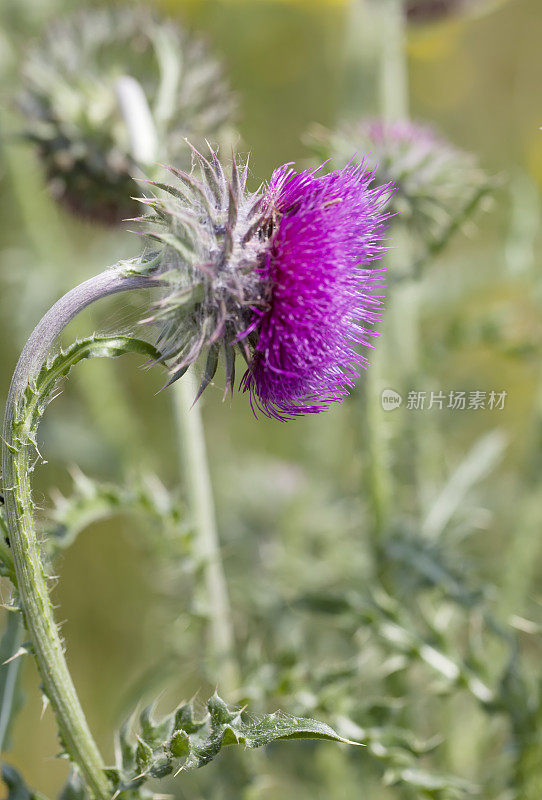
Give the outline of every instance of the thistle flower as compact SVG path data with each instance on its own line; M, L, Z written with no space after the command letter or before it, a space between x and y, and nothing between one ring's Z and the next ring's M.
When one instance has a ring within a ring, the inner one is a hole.
M234 158L229 178L212 150L209 161L194 150L194 161L200 177L172 169L179 182L174 186L153 182L165 195L144 199L151 211L144 219L152 225L146 236L161 245L159 252L150 251L142 270L159 277L165 289L146 322L162 326L159 341L163 361L170 366L172 383L203 353L207 353L199 395L214 377L222 349L226 367L226 387L234 388L235 352L240 351L249 365L240 386L251 394L253 408L279 419L327 410L331 404L342 399L367 359L356 351L356 345L371 346L374 324L381 316L381 297L372 291L383 284L384 267L366 268L385 253L386 204L392 187L373 185L373 174L362 165L351 165L326 175L314 170L296 173L287 165L275 171L267 187L254 193L246 191L247 165L241 170Z
M132 196L140 191L132 178L138 166L119 102L119 82L127 78L144 94L162 151L176 164L188 165L190 156L184 145L184 136L201 143L204 136L219 136L231 118L234 107L233 97L223 77L220 65L210 56L204 43L171 22L157 20L142 8L124 8L84 11L52 24L47 30L42 41L30 50L23 68L23 86L17 102L28 122L24 136L35 144L43 162L50 188L56 198L78 214L102 223L117 224L138 211Z
M489 179L479 167L473 156L453 146L429 126L408 121L386 122L376 119L341 125L336 131L328 131L319 126L314 126L307 137L318 158L329 158L334 165L345 165L354 153L370 153L367 160L375 168L377 181L383 183L392 182L396 188L391 205L392 212L400 213L399 221L421 242L427 244L439 241L457 221L474 211L491 186Z
M341 400L358 375L357 366L367 366L367 358L356 351L356 345L370 346L375 333L372 327L381 316L381 296L373 294L373 289L383 286L384 269L366 270L367 265L381 258L385 250L385 205L391 185L371 188L373 176L361 163L323 176L307 170L297 175L286 166L274 172L266 199L272 206L276 220L275 229L260 270L266 302L263 308L255 308L252 325L257 326L258 338L251 362L242 382L243 388L251 393L253 403L266 414L280 419L327 410L330 404Z

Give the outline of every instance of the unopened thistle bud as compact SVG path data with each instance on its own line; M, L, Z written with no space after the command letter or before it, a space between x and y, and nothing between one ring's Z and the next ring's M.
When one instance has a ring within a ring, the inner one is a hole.
M375 168L377 181L383 183L392 182L396 188L390 210L399 214L398 221L423 242L437 241L441 233L483 195L490 185L487 175L479 168L475 157L453 146L429 126L408 121L388 122L376 119L344 124L331 132L319 126L314 126L307 137L318 158L330 159L333 166L347 164L353 156L359 160L359 154L369 152L368 161Z
M123 8L80 12L49 26L42 41L29 51L23 70L23 87L17 101L28 122L23 135L37 146L51 190L57 199L81 216L107 224L116 224L138 212L132 196L140 191L133 179L140 157L134 150L119 99L119 86L128 81L143 93L162 152L175 164L190 163L184 137L203 143L204 137L219 136L231 118L234 105L233 97L223 77L221 68L200 39L191 36L173 22L159 22L142 8Z
M227 176L214 151L208 159L194 152L195 169L189 174L174 170L176 185L154 184L165 193L144 200L151 209L146 221L152 225L147 235L159 250L151 248L141 269L160 279L165 289L146 322L162 326L159 341L163 361L168 364L174 382L202 353L206 354L200 394L215 375L221 351L225 359L226 385L233 388L235 354L240 350L248 365L240 386L251 395L253 408L280 419L321 411L343 398L367 359L356 350L358 345L370 347L381 311L384 268L379 261L388 246L384 236L391 185L373 185L374 176L362 163L322 175L318 169L296 173L287 165L275 170L268 185L254 194L246 190L247 167L240 169L235 159Z

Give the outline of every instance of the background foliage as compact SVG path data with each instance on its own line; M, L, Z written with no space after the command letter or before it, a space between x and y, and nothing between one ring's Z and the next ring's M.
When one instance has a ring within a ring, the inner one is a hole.
M326 719L345 736L366 741L367 749L305 742L223 759L166 787L178 797L315 798L367 798L464 797L481 785L483 797L528 797L535 775L540 647L540 446L541 441L539 195L542 178L542 136L536 99L541 76L539 45L542 11L537 0L511 0L491 15L412 31L408 43L412 115L436 123L456 145L476 154L487 171L503 178L488 213L478 216L424 272L418 288L419 338L408 373L389 324L383 331L385 358L376 379L331 413L285 425L252 418L245 397L223 403L220 376L203 401L225 567L231 594L244 689L230 698L263 713L279 706L291 714ZM127 428L97 360L84 364L46 414L40 434L48 464L36 471L37 502L48 510L53 486L69 497L74 489L66 463L101 481L98 487L76 472L76 496L43 513L43 526L63 535L86 514L87 527L55 565L59 579L55 594L70 664L93 730L110 761L114 760L111 732L130 712L142 688L151 699L163 689L163 712L198 692L200 711L216 686L213 665L205 660L205 599L199 591L198 564L191 557L189 528L172 564L167 528L182 518L182 502L164 507L155 501L179 483L168 394L156 394L163 375L135 369L131 359L114 363L139 423ZM207 34L224 58L240 100L241 151L250 148L254 187L282 161L310 162L311 154L301 141L309 125L376 114L376 60L370 31L357 28L350 5L340 2L169 1L157 6ZM135 237L104 232L65 217L47 195L36 159L16 137L19 121L10 101L25 43L50 19L79 4L4 0L0 14L0 67L2 79L0 230L2 390L4 396L18 351L40 312L75 281L138 249ZM385 470L392 484L384 531L374 521L367 409L385 386L400 391L507 390L504 411L397 411L380 415ZM23 674L27 702L16 724L9 760L31 784L53 795L67 774L66 764L56 759L55 725L48 711L42 716L36 674L29 663ZM110 300L73 327L82 332L131 326L134 309ZM143 510L143 516L123 513L128 504ZM81 403L81 391L92 397L90 408Z

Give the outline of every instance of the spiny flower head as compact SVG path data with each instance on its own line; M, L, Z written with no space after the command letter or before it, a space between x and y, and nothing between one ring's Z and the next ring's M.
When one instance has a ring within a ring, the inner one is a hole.
M391 205L391 210L400 214L397 220L423 243L436 242L455 220L468 211L472 212L489 189L491 184L473 156L453 146L428 125L407 121L387 122L377 119L342 124L334 132L315 125L309 133L309 142L319 158L328 158L334 166L347 163L354 153L370 153L366 158L376 171L376 180L382 183L393 182L396 188Z
M142 219L147 225L146 235L152 244L148 262L153 273L160 275L165 289L146 322L161 326L159 341L163 362L170 366L172 382L181 377L192 363L206 352L206 360L200 394L215 375L221 349L225 362L227 388L233 389L235 378L235 351L240 351L248 363L250 356L251 331L246 331L250 323L253 307L262 304L259 268L269 237L269 217L264 208L262 191L253 193L247 190L248 161L242 168L234 157L228 174L211 148L209 160L193 148L193 168L190 173L174 168L168 169L176 181L173 185L155 182L148 183L163 193L140 199L150 210ZM156 255L153 246L158 242L161 246ZM143 270L149 269L143 262Z
M27 120L26 138L35 143L44 165L51 190L58 199L79 215L107 224L117 224L138 211L132 196L139 191L133 179L138 167L119 102L119 84L124 79L137 81L148 105L161 147L171 162L187 165L190 157L184 145L184 136L203 143L203 136L218 136L228 124L235 105L219 64L209 53L203 41L190 35L173 22L159 21L142 8L124 7L83 11L53 23L40 42L29 50L23 69L23 85L17 101Z
M182 376L190 364L206 353L200 395L214 376L222 349L226 368L226 385L233 388L235 352L240 350L249 365L240 385L251 394L253 408L280 419L321 411L343 398L366 359L355 350L357 345L370 346L375 321L380 318L381 298L372 291L382 285L384 268L368 269L385 251L386 204L391 186L372 186L374 175L358 164L325 175L313 170L296 173L287 165L275 171L267 188L251 193L246 190L247 168L240 169L235 159L228 177L214 152L208 159L194 151L194 170L190 174L174 170L178 185L153 184L165 194L144 200L149 207L150 239L162 245L158 253L148 252L147 270L162 276L164 292L147 321L161 326L160 345L163 360L171 369L171 382Z

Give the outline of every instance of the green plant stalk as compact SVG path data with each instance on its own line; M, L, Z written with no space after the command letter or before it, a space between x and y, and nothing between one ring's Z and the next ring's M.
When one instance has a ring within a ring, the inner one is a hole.
M222 691L227 695L239 687L239 683L234 655L235 650L231 611L226 579L221 558L212 487L205 444L204 429L199 403L193 404L198 388L190 369L185 376L173 385L173 398L181 472L184 477L188 499L188 506L194 521L197 548L203 565L208 606L210 642L214 666L220 665ZM147 167L151 174L156 172L155 162L159 148L159 142L152 116L145 94L138 82L132 76L123 76L118 79L116 87L119 106L130 136L132 155L137 162ZM164 84L167 96L171 96L176 84L176 76L170 76L164 63Z
M226 580L221 557L212 489L205 443L203 424L199 401L194 403L198 386L193 373L190 369L174 386L174 409L179 441L181 469L185 479L190 511L192 515L197 535L196 546L203 565L209 616L209 629L213 666L220 667L220 684L224 693L231 693L240 687L234 655L234 635L231 620L231 612Z
M386 388L394 388L387 385L387 365L397 361L389 357L390 343L387 339L392 338L391 347L395 345L394 317L398 302L392 298L384 320L384 329L388 335L384 335L374 351L371 365L367 373L366 386L367 422L368 433L370 498L372 507L375 536L379 538L390 522L393 511L393 490L390 471L390 441L392 420L388 412L384 411L381 404L381 391ZM380 114L387 122L408 117L408 73L405 51L405 33L403 0L379 0L379 14L378 19L380 44L379 65L379 98ZM393 273L394 252L404 252L398 243L388 256ZM401 315L403 319L405 303L401 301Z
M408 69L406 57L406 28L404 20L404 0L378 0L380 11L380 83L379 90L381 115L388 122L407 118L409 114L409 98Z
M101 800L109 800L111 794L102 759L88 726L66 663L62 641L56 624L34 525L30 480L33 464L26 437L31 436L31 421L18 419L27 387L33 384L56 339L73 317L97 299L119 292L154 285L153 281L142 277L126 275L121 269L112 269L88 280L71 290L48 311L33 331L21 355L13 376L7 401L3 434L2 460L6 516L16 576L17 588L26 626L45 691L57 719L63 746L86 780L92 796ZM22 430L17 431L17 425L22 425Z

